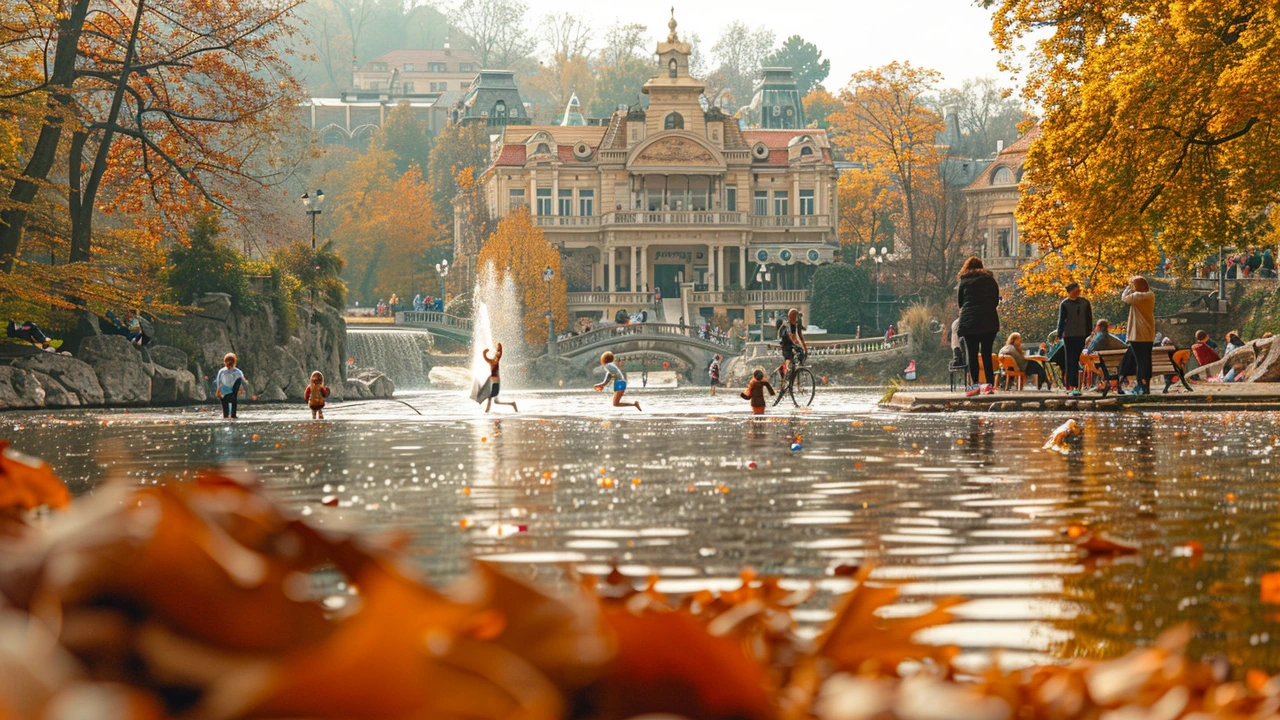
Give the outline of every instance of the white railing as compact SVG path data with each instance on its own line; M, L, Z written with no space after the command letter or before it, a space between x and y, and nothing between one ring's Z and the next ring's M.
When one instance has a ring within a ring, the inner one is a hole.
M653 293L623 292L569 292L567 296L567 306L591 306L600 305L629 307L634 306L653 306Z
M849 340L825 341L807 340L811 357L859 355L880 352L908 345L910 333L901 333L886 341L883 337L864 338ZM752 357L780 354L778 342L774 341L748 343L748 354Z
M570 216L544 215L542 216L535 216L535 221L538 227L545 228L588 227L596 227L600 225L600 216Z
M830 215L775 215L773 216L753 216L751 220L754 227L763 228L797 228L802 227L831 228Z
M731 211L635 211L633 212L615 212L604 215L604 224L611 225L746 225L746 213Z
M718 351L734 352L734 341L729 337L717 334L707 334L700 328L674 324L654 323L636 323L634 324L609 326L557 341L556 346L557 352L563 354L607 340L649 338L706 345L714 348Z
M690 293L690 304L712 305L723 304L759 304L763 301L767 304L801 304L809 302L810 291L802 289L790 290L755 290L745 291L737 290L708 292L704 291Z
M403 311L395 314L395 324L418 325L432 325L457 328L468 332L472 331L473 325L472 319L458 317L441 312L427 311Z

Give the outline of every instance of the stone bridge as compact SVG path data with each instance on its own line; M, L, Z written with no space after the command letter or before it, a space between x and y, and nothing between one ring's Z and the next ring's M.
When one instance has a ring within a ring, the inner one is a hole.
M639 323L630 325L610 326L555 342L555 354L568 359L594 362L606 350L622 355L630 353L648 353L667 356L684 361L697 370L709 364L714 355L719 354L729 358L741 353L732 340L702 337L697 328L672 324L652 323Z

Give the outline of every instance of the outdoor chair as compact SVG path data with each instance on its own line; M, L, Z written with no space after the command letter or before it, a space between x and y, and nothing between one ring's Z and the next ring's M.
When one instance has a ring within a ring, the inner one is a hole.
M1005 355L998 356L1000 370L1002 374L1004 383L1004 388L1006 391L1010 389L1010 385L1013 381L1017 381L1017 387L1019 391L1023 390L1025 386L1026 375L1024 371L1019 371L1016 361L1013 357Z
M959 362L953 357L948 366L951 392L955 391L957 373L959 373L962 382L962 386L967 388L968 383L967 347L963 337L960 342L960 347L961 353Z

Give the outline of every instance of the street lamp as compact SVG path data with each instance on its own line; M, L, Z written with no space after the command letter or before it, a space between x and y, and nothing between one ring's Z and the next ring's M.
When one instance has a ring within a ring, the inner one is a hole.
M440 278L441 286L440 299L442 312L445 307L445 294L446 290L445 283L445 279L449 272L449 261L446 259L435 265L435 270Z
M869 249L869 255L875 263L875 296L874 300L876 312L875 319L876 334L879 332L880 311L880 298L878 286L879 285L881 265L885 262L888 251L887 247L881 247L878 254L876 248L873 247Z
M318 260L315 256L316 246L316 226L317 218L322 212L322 206L325 196L322 190L318 189L313 196L306 192L304 192L301 197L306 213L310 216L311 224L311 248L313 251L313 261ZM311 299L313 307L316 295L316 288L311 288ZM319 281L319 262L316 263L317 273L316 283Z
M760 286L761 300L761 313L760 318L761 330L760 341L765 342L765 284L771 280L771 274L766 264L762 263L757 266L756 281Z
M318 189L313 196L308 193L304 192L301 197L306 213L310 216L311 222L311 246L314 251L316 248L316 224L317 218L322 212L321 207L325 198L323 191Z
M549 264L545 269L542 275L543 280L546 285L548 301L547 302L548 338L549 347L554 347L555 338L554 329L554 321L552 313L551 300L551 285L554 273Z

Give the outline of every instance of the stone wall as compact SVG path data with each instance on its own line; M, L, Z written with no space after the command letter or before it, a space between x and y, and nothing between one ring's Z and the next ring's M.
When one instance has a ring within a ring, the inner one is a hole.
M18 355L0 359L0 409L111 406L117 407L174 405L214 402L212 383L226 353L235 351L248 381L245 397L267 402L301 401L312 370L323 371L334 400L391 397L395 386L377 372L344 379L345 323L336 309L300 307L297 333L281 341L276 316L269 305L254 313L233 312L229 295L210 294L196 301L197 313L157 324L155 343L141 350L119 335L91 335L80 340L74 356L21 348ZM82 325L96 328L95 318Z

